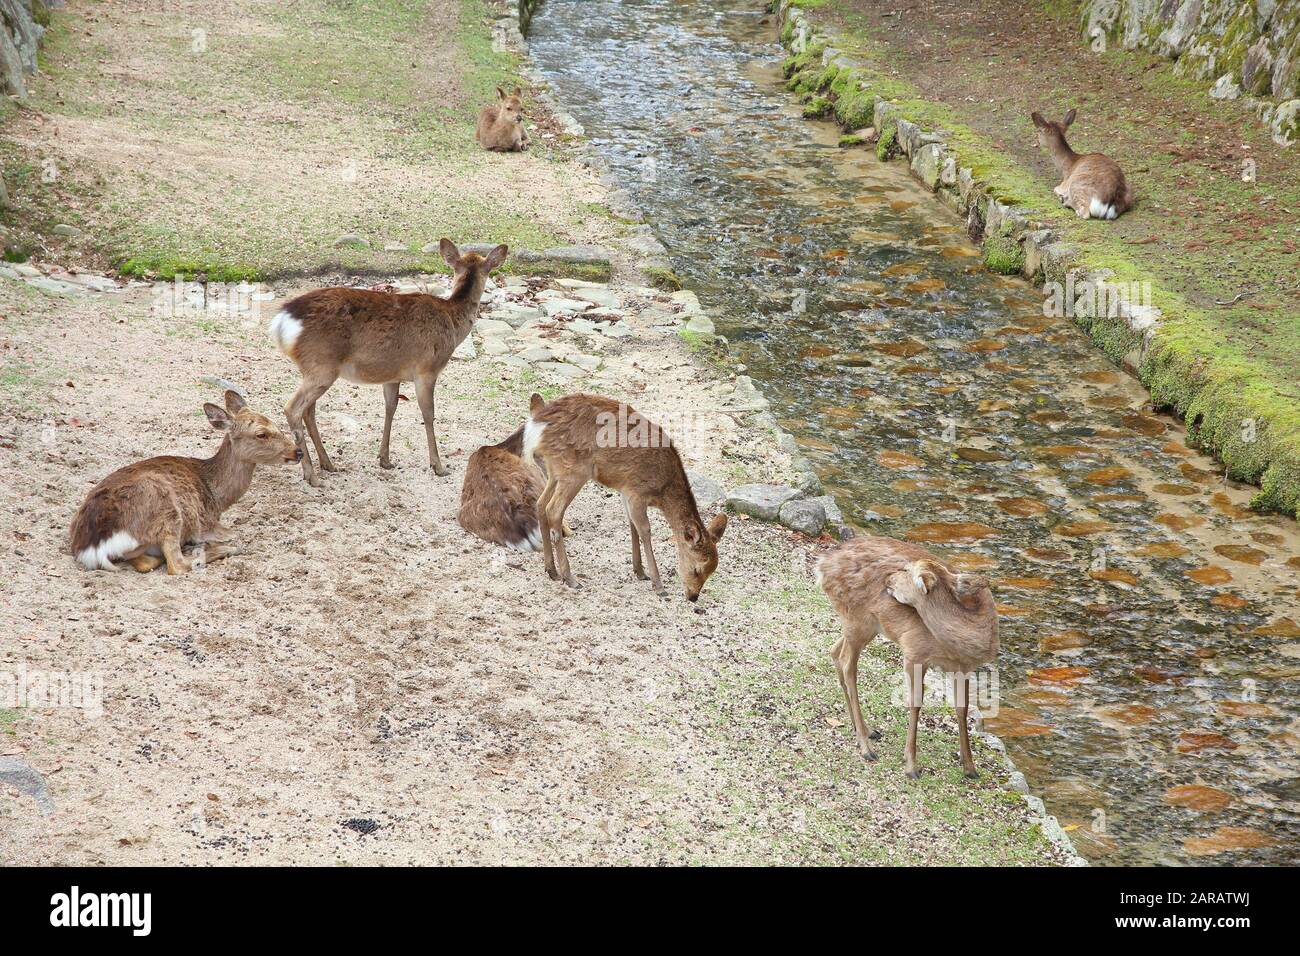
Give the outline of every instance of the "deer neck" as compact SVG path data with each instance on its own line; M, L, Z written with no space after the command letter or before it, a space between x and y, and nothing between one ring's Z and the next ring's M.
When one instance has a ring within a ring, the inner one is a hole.
M457 278L447 301L452 308L455 325L467 334L477 316L478 308L486 282L486 274L476 271Z
M212 458L199 461L200 475L211 492L220 513L224 511L245 494L250 484L256 465L251 462L239 460L234 453L231 439L226 436L217 452Z
M939 639L961 633L973 633L981 627L985 615L981 608L968 606L962 602L944 585L940 583L933 587L919 605L912 606L930 632Z
M1063 179L1068 177L1080 157L1073 151L1063 135L1052 137L1049 147L1054 164Z
M679 466L677 476L671 483L669 488L662 498L660 509L676 537L681 537L684 528L691 523L702 526L703 524L699 516L697 504L684 472Z

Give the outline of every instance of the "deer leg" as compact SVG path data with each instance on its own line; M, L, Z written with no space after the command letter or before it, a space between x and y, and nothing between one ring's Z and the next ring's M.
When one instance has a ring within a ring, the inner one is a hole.
M570 476L565 480L558 483L546 505L549 529L563 529L565 510L588 480L583 476ZM567 551L562 533L555 533L553 543L555 554L555 562L559 577L569 586L575 588L579 587L572 573L567 555Z
M449 475L449 469L441 463L437 446L435 430L435 414L434 391L436 383L436 375L417 379L415 384L418 402L424 419L430 467L438 477Z
M875 632L874 623L867 628L858 623L852 624L844 623L842 640L837 642L838 654L834 659L840 683L845 699L849 716L853 725L860 752L866 760L873 761L878 759L870 743L874 732L868 730L861 712L858 691L858 661L862 648L873 639Z
M967 717L969 702L969 677L963 673L953 676L954 703L959 734L961 760L965 777L975 780L979 775L974 763L970 747L967 723Z
M543 544L544 563L547 574L553 579L558 580L558 574L555 565L551 528L548 518L548 509L549 503L554 494L556 486L555 480L548 474L547 482L536 504L536 509L539 521L539 531Z
M400 389L400 383L396 382L383 384L383 391L385 406L385 415L383 432L379 454L379 463L381 468L390 470L394 467L390 458L390 440L392 423L399 399Z
M652 589L660 594L664 591L652 544L650 526L645 502L640 500L629 500L629 516L635 532L639 537L645 553L645 558Z
M317 452L319 466L322 471L329 472L337 471L329 457L323 444L318 428L316 418L316 404L314 401L306 410L304 414L304 422L309 435Z
M926 664L908 660L904 660L904 670L907 681L906 699L909 705L909 723L905 751L905 775L911 779L918 779L920 775L917 765L916 750L917 731L924 693L924 679Z
M167 574L174 575L188 573L191 569L191 563L184 558L181 546L181 535L171 531L161 542L161 546L167 567Z
M637 529L631 515L631 508L628 498L624 494L622 501L625 514L628 520L631 544L631 552L633 573L636 578L643 580L647 578L642 562L641 548Z
M304 429L304 417L307 409L314 404L332 385L333 379L323 383L304 380L286 405L284 411L295 440L296 446L302 453L302 466L304 479L315 488L320 485L320 479L313 465L306 441Z

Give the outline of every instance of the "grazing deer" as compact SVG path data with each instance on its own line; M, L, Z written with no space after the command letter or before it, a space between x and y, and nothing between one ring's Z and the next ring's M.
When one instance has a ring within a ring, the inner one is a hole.
M203 407L211 426L225 435L216 454L210 459L169 456L151 458L117 470L95 486L77 512L70 528L70 548L79 563L88 570L118 570L115 561L126 560L139 572L149 572L165 561L169 575L188 572L192 564L182 554L182 546L190 542L213 543L204 550L205 563L217 560L239 550L229 543L232 532L220 524L221 514L246 493L257 465L297 461L301 454L292 440L277 430L267 418L248 409L243 399L233 390L224 395L225 409L207 402Z
M880 737L878 730L868 731L862 716L857 692L857 666L862 648L880 632L902 650L910 716L905 752L906 776L920 777L916 762L916 733L923 698L925 670L932 664L952 676L963 769L967 778L977 776L969 745L967 725L969 678L979 667L996 659L998 648L997 614L987 580L979 575L955 573L923 547L885 537L859 535L827 554L817 565L817 579L842 621L842 636L830 651L862 754L868 761L877 759L869 741Z
M1068 146L1064 132L1076 119L1076 110L1071 109L1060 123L1048 120L1036 111L1030 116L1037 129L1038 145L1048 150L1063 181L1053 190L1065 205L1075 210L1080 218L1114 219L1134 205L1134 196L1119 165L1102 153L1077 154Z
M304 379L284 409L300 451L304 478L313 486L320 484L303 436L304 423L315 447L321 471L336 471L322 443L315 416L316 403L339 377L358 383L383 385L386 418L378 457L381 468L393 468L389 455L391 428L401 382L413 381L426 432L429 465L438 477L450 472L441 462L436 442L434 392L437 378L474 323L488 275L505 261L508 246L499 244L485 256L470 252L463 255L449 239L440 240L440 253L454 271L453 287L448 299L421 293L404 294L348 288L327 288L310 291L286 303L270 322L270 333L277 346L298 365Z
M521 151L527 148L531 141L523 124L523 111L522 90L518 85L509 97L501 87L497 87L499 98L497 103L485 106L480 111L476 131L476 140L485 149L491 151Z
M525 464L522 457L524 427L520 426L511 436L495 445L482 446L471 455L467 464L458 519L464 529L486 541L522 551L539 551L542 547L536 504L545 487L545 474L536 464Z
M725 513L717 515L707 527L703 522L678 452L662 430L627 405L599 396L579 393L545 403L538 394L531 397L531 414L524 431L523 459L530 464L539 455L545 460L547 482L537 506L547 574L576 588L561 530L568 505L591 479L621 494L630 529L633 573L646 580L641 551L643 545L653 590L664 591L652 546L647 508L653 505L663 513L672 530L686 599L694 603L719 562L717 546L728 524Z

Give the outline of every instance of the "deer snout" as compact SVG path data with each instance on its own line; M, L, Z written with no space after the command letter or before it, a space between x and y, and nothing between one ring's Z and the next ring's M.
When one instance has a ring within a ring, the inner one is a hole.
M686 595L687 601L694 603L698 601L699 597L699 592L691 593L687 591Z

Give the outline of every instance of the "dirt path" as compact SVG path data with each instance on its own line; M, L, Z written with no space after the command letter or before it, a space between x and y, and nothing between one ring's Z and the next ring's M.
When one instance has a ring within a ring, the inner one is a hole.
M150 289L67 301L3 285L6 348L54 363L21 384L37 412L7 416L0 428L0 532L7 571L0 593L5 668L102 674L102 717L60 707L9 711L0 750L19 755L45 776L58 811L43 819L18 795L0 791L0 859L7 863L318 862L997 862L1048 858L984 752L985 780L972 788L959 779L949 718L935 714L925 738L927 777L916 787L899 786L903 711L888 705L897 656L882 647L864 665L866 707L887 726L882 763L863 767L844 736L837 688L823 652L835 635L832 616L809 576L810 547L786 532L736 518L698 614L679 596L675 576L662 600L630 577L622 513L610 495L588 489L572 508L573 559L584 589L572 593L545 578L538 559L487 546L461 532L454 519L466 454L521 422L529 390L560 387L487 355L451 364L439 389L439 431L453 475L437 481L422 466L423 430L409 403L398 409L391 474L375 463L381 407L377 390L339 384L322 403L321 428L342 471L313 492L292 467L258 472L252 491L228 515L245 553L186 577L82 572L61 549L70 513L92 483L119 463L157 452L207 453L215 444L198 406L218 393L197 378L214 374L246 387L252 406L272 413L292 387L291 367L250 324L200 311L155 315ZM649 324L675 305L633 291L622 296L634 334L601 348L602 366L581 386L626 395L663 422L719 406L721 389L684 353L679 339ZM717 413L700 415L682 447L691 467L724 479L780 477L783 464L766 442ZM673 567L671 541L656 520L656 550ZM594 343L565 332L553 347Z

